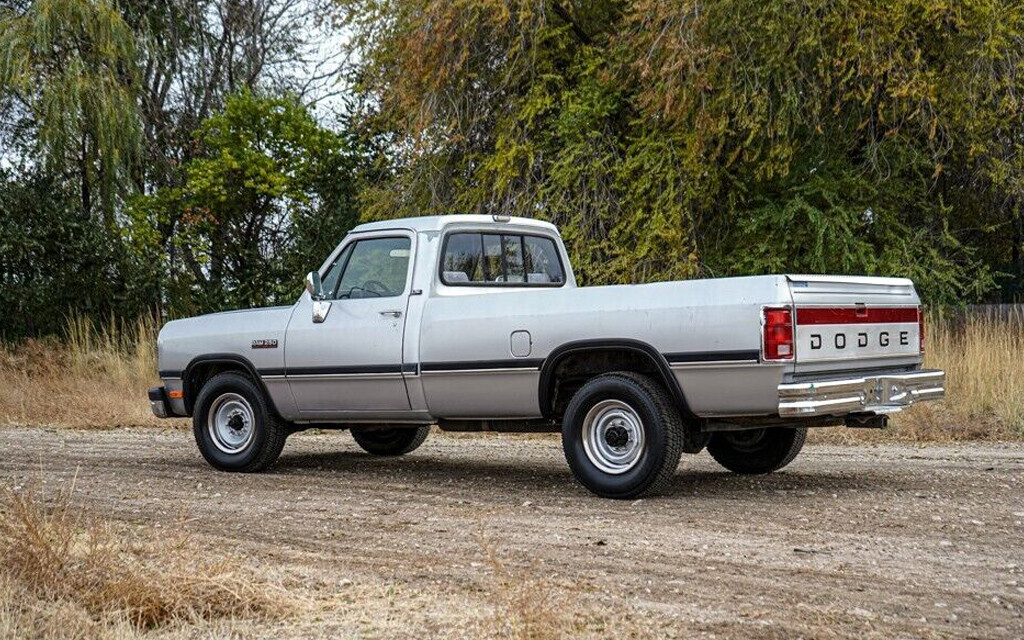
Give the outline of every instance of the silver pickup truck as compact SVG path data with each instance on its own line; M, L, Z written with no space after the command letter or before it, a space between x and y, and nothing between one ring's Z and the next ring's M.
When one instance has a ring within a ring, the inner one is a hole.
M787 465L801 449L808 426L883 427L888 413L944 395L944 372L922 368L924 328L918 295L909 279L867 277L780 275L579 288L557 229L548 223L520 218L454 215L377 222L356 227L306 282L306 292L291 306L230 312L168 322L158 335L161 386L150 390L148 398L157 417L192 416L196 443L209 464L227 471L260 471L278 459L288 434L311 427L349 429L358 445L374 455L401 455L420 446L433 424L446 431L561 431L564 454L576 478L590 491L605 497L632 498L659 490L672 477L682 454L707 450L723 467L738 473L768 473Z

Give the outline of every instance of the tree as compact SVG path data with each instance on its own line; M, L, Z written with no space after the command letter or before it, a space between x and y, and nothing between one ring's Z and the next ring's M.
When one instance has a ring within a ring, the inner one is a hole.
M180 314L292 301L301 289L301 276L318 265L356 220L355 196L362 157L351 141L319 126L309 113L295 98L260 97L247 90L228 98L224 111L211 116L202 124L195 140L197 155L183 166L184 179L181 187L168 187L134 201L131 211L140 247L153 247L143 236L169 218L178 219L178 230L173 239L181 263L170 265L172 304Z
M115 6L104 0L36 0L0 10L0 93L12 95L30 112L37 125L38 140L50 171L58 175L77 174L82 215L91 215L97 188L105 226L111 235L116 235L115 207L138 151L140 124L133 87L135 54L133 36Z
M560 224L583 281L599 283L806 269L915 276L929 301L948 302L982 299L993 287L993 272L1009 263L1012 251L1005 220L1015 219L1021 175L1024 16L1018 3L989 0L806 1L601 0L595 1L441 0L342 0L355 49L362 53L358 88L364 96L361 124L391 142L386 158L393 177L363 193L368 217L387 217L406 211L489 211L543 217Z
M330 0L139 0L0 0L0 162L22 167L5 177L9 204L22 209L6 211L0 241L12 255L24 255L29 246L45 252L58 250L53 242L69 242L70 252L90 245L106 268L97 272L78 262L41 259L52 282L79 284L82 314L133 315L159 307L178 311L222 309L244 298L246 305L260 300L250 279L248 296L216 298L232 287L232 252L219 246L213 253L200 246L224 233L231 242L237 229L205 229L191 213L207 205L183 185L196 178L185 170L197 159L209 160L199 127L223 112L228 97L241 90L270 95L292 94L307 105L326 95L341 53L322 55L312 39L323 34L330 17ZM244 248L275 265L308 268L307 246L320 253L350 226L352 183L345 154L326 154L317 164L323 174L303 176L302 197L287 206L287 216L257 212L275 219L283 244L268 239L268 225L256 230L261 246ZM269 299L298 286L296 274L278 271L258 274L269 287ZM0 275L8 283L25 281L17 264ZM54 197L37 200L12 194L38 193L45 183ZM55 325L34 323L23 330L49 332ZM97 279L90 284L69 269L79 269ZM32 219L47 222L48 230L29 223ZM339 214L320 217L320 206ZM347 149L353 139L334 137ZM64 234L70 230L82 234L73 241ZM109 304L93 304L105 295ZM104 236L95 243L97 228ZM285 192L281 200L298 196Z
M140 291L135 280L125 275L135 272L137 266L126 262L127 257L118 245L112 245L101 221L92 216L83 216L76 205L77 195L60 180L37 168L0 170L0 310L0 338L6 339L60 332L70 314L99 319L114 317L135 317L147 311L146 301L151 299L151 292Z

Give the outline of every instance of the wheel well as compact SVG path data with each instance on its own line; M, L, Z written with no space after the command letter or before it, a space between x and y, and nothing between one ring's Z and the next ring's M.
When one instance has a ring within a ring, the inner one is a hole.
M220 373L229 372L234 372L245 376L253 381L263 392L269 406L276 414L277 412L263 382L250 363L241 360L213 358L209 359L200 359L196 358L188 367L183 374L183 398L187 415L192 415L195 401L205 383Z
M676 400L679 409L684 417L692 417L680 388L663 357L647 345L629 343L625 344L567 346L561 352L553 354L542 368L540 398L541 408L546 416L557 419L563 415L573 395L590 379L599 375L616 371L629 371L650 376L662 384Z

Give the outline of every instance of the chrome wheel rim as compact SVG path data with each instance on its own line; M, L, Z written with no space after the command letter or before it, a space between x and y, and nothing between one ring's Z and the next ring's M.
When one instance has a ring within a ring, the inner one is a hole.
M236 454L245 450L249 445L254 437L255 427L254 413L250 404L243 396L235 393L227 393L220 396L211 404L207 419L208 431L215 446L221 451L227 454Z
M585 453L592 464L605 473L616 475L624 473L636 466L642 456L645 440L645 434L642 421L637 413L630 405L618 400L604 400L594 405L585 416L583 423L583 441Z

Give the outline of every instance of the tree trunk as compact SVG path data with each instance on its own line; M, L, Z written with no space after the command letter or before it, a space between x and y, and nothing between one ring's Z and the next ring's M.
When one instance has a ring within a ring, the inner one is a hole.
M81 142L80 169L82 216L85 221L91 217L91 195L88 165L88 156L87 139L84 135Z
M1024 257L1022 257L1022 244L1024 244L1024 223L1015 199L1010 199L1008 207L1012 225L1011 272L1014 277L1011 302L1016 302L1021 299L1022 289L1024 289Z

